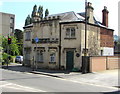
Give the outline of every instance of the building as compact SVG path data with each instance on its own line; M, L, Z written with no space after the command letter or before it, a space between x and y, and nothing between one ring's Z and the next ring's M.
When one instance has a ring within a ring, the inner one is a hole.
M0 28L1 34L0 35L7 37L8 35L13 36L14 32L15 20L15 15L13 14L6 13L0 12L0 21L1 19L0 24Z
M71 70L74 68L80 70L82 66L82 56L84 55L85 41L85 14L84 12L80 13L76 13L72 11L68 12L50 15L45 18L41 20L38 16L37 12L36 15L33 19L35 19L33 23L24 27L25 32L24 33L24 47L23 51L24 55L24 65L33 67L34 66L37 68L43 68L58 69L62 69ZM114 44L113 43L113 32L114 30L109 28L108 25L108 11L106 7L104 7L103 12L103 21L102 23L97 20L94 16L92 4L88 1L87 8L87 51L87 55L90 56L110 55L113 55ZM109 51L109 53L106 52Z

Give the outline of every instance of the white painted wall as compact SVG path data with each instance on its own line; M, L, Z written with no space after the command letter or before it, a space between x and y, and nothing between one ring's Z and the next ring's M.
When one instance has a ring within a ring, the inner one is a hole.
M104 47L103 50L103 56L113 56L114 54L114 48Z

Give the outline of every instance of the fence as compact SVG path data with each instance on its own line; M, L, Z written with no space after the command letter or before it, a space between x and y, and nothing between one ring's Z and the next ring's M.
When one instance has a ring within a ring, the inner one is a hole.
M102 71L106 70L119 69L120 67L120 56L98 56L96 57L90 57L90 63L89 61L90 65L90 72Z

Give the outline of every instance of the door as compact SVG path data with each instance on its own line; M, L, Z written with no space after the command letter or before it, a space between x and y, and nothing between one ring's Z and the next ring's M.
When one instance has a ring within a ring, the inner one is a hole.
M72 70L73 69L74 61L74 52L72 51L67 51L66 54L66 70Z

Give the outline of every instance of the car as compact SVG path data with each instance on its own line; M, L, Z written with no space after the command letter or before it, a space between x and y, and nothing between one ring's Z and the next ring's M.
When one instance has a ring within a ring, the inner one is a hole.
M16 56L15 60L16 64L18 62L21 64L23 61L23 56Z

